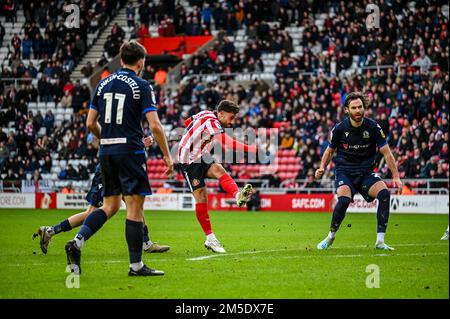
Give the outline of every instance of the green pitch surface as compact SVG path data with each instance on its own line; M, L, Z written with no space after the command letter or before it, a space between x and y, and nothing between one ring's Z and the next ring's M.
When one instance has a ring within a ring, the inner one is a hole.
M128 277L128 255L124 232L125 212L120 212L87 242L82 254L82 274L79 282L80 288L66 288L66 259L64 248L66 242L74 237L75 231L60 234L53 238L47 256L41 253L37 239L32 241L32 234L41 225L54 225L77 211L13 210L0 210L0 298L233 298L449 298L449 243L439 240L448 224L448 215L391 215L386 242L397 249L393 251L378 251L374 249L377 216L373 214L347 214L332 249L319 252L315 247L327 234L331 214L283 213L212 212L211 218L215 232L228 251L225 255L215 255L203 248L204 236L193 212L146 212L152 240L172 246L170 252L159 254L144 254L144 261L148 266L166 271L166 275L159 277ZM379 268L379 288L366 288L366 280L376 285L376 279L370 280L375 274L372 267Z

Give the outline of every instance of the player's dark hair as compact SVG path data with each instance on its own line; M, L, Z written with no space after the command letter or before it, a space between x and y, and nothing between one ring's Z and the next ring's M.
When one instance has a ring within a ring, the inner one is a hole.
M355 100L359 99L362 101L364 109L368 109L367 108L369 105L369 99L367 95L361 92L351 92L346 96L344 104L344 108L348 108L350 103L351 102Z
M236 114L239 113L240 109L238 105L235 103L231 101L227 100L222 100L219 104L217 108L218 112L222 111Z
M120 57L125 64L130 65L134 65L141 59L145 58L146 54L146 51L144 47L139 43L135 41L131 41L129 42L124 42L121 47L120 50Z

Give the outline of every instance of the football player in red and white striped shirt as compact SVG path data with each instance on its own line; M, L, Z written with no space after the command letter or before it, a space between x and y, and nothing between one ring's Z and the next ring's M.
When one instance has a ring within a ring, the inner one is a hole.
M217 179L220 185L224 191L235 198L238 206L241 207L248 201L252 193L252 187L249 183L241 190L220 163L215 163L210 153L213 140L219 141L222 145L231 147L235 150L257 153L257 147L251 146L238 142L224 133L224 128L232 126L235 118L239 112L239 108L237 104L227 100L222 100L219 104L216 112L208 111L199 112L185 121L186 128L179 144L178 155L179 166L187 182L196 202L196 216L206 236L205 247L217 253L224 253L226 252L220 242L213 233L207 206L207 193L206 189L205 178L210 178Z

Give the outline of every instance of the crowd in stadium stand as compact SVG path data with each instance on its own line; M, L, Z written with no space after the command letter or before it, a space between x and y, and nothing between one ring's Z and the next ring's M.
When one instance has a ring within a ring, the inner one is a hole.
M448 20L440 11L440 6L421 5L417 1L415 14L406 16L405 0L380 1L381 24L389 26L368 33L362 24L365 5L348 2L328 1L313 7L306 1L254 1L236 2L235 6L227 6L201 1L191 1L196 7L189 15L178 5L171 7L172 1L152 11L146 1L139 7L140 21L135 21L130 7L130 25L147 24L165 21L174 24L176 34L195 18L198 24L225 30L222 37L210 51L200 52L194 57L192 67L182 69L183 74L263 71L261 56L263 52L282 52L281 59L275 71L276 81L272 87L263 81L256 81L248 87L222 82L203 83L194 77L175 91L157 87L159 104L158 112L163 123L182 127L183 118L206 108L212 110L221 98L237 100L242 108L241 117L237 122L238 127L279 127L279 148L294 150L301 159L297 179L307 179L306 186L317 186L311 178L326 144L330 128L345 117L341 105L347 93L357 90L368 92L372 104L365 115L380 122L397 160L402 178L449 178L448 128L449 93L448 62ZM60 179L86 179L96 166L98 141L88 133L84 123L89 104L90 92L87 86L71 82L69 76L71 56L84 46L77 46L77 35L61 35L59 31L55 31L58 41L48 46L52 55L46 49L41 53L44 63L38 66L24 66L20 61L23 45L17 47L15 56L11 61L11 74L2 73L2 77L36 77L37 73L43 74L36 88L29 82L22 82L18 88L4 88L5 83L0 85L0 127L8 127L9 122L14 122L15 133L0 132L0 172L6 175L5 180L23 180L28 172L37 180L40 175L51 171L51 154L57 152L60 159L89 159L89 166L69 166L58 175ZM27 103L33 101L54 101L64 107L74 107L73 119L57 125L51 110L44 114L28 112ZM292 42L284 28L293 22L305 27L302 43L304 55L291 58ZM243 53L239 54L225 36L240 28L245 28L252 39ZM350 66L354 56L358 56L358 66L394 64L406 64L415 66L380 69L367 69L350 76L340 73ZM325 20L325 30L319 31L314 25L313 13L329 12L328 6L334 8L339 15ZM268 38L257 31L263 21L279 21L280 28L271 28L272 35ZM27 27L27 37L19 40L36 39L32 22ZM57 21L50 19L44 23L47 30L58 30ZM150 65L144 72L144 78L153 78L155 71ZM291 3L297 3L310 10L290 10ZM385 177L390 177L385 163L378 168ZM183 105L193 105L187 114L182 112ZM41 126L45 128L46 135L37 136ZM159 150L151 148L150 155L156 156ZM36 13L35 24L42 22ZM399 23L396 17L400 15L405 16ZM30 54L36 54L32 43ZM87 29L93 24L85 21ZM78 34L82 42L85 34ZM315 74L303 74L310 71Z

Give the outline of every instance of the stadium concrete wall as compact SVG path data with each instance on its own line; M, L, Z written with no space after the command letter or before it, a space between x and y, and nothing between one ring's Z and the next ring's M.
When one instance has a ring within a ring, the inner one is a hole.
M82 210L88 207L84 194L36 193L0 193L0 208L14 208L65 209ZM332 212L336 198L334 194L261 194L261 211L318 212ZM391 195L391 213L449 214L449 197L445 195ZM144 210L169 210L190 211L194 210L195 204L192 194L156 194L146 197L144 204ZM222 193L208 195L209 209L223 211L245 211L247 208L239 208L235 203L234 199ZM356 195L347 212L364 213L375 213L377 209L377 200L367 204L361 195ZM122 209L125 209L125 205L122 201Z

